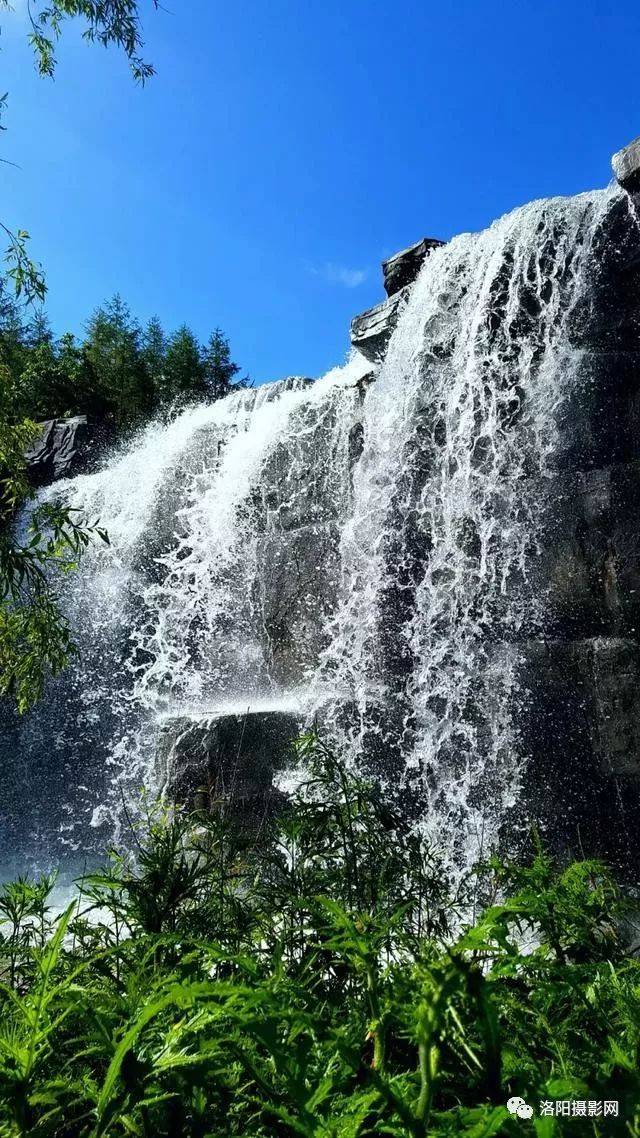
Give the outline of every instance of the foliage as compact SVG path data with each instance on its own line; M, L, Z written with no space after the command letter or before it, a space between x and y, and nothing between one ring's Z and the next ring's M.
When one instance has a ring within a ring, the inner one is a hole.
M201 349L194 335L186 325L181 325L168 342L159 381L161 396L164 402L178 401L183 402L204 397L205 391L204 373Z
M123 50L128 60L135 80L143 83L154 74L154 68L141 57L142 44L141 29L137 0L41 0L37 3L31 0L29 13L31 27L29 41L33 49L38 72L43 76L52 77L56 68L55 45L60 38L64 23L71 18L79 18L84 24L83 37L88 42L96 42L106 47L113 45ZM158 0L152 0L154 7L158 8ZM3 5L8 7L8 0L2 0Z
M235 825L224 802L206 818L156 808L135 835L135 854L112 855L105 869L84 878L75 903L57 917L48 906L52 880L15 882L1 893L0 1133L8 1136L235 1135L245 1138L353 1138L376 1135L433 1136L640 1134L640 970L619 936L625 902L603 865L584 861L560 869L540 850L529 865L491 863L478 872L482 891L494 900L473 922L463 916L478 881L454 891L438 859L363 779L354 775L311 735L300 741L301 758L311 774L278 817L249 834ZM516 1093L535 1106L552 1099L620 1099L620 1118L512 1118L504 1104Z
M47 288L44 273L41 265L31 259L27 245L30 240L30 235L28 231L23 229L12 230L4 223L0 221L0 228L4 233L7 240L7 245L5 250L6 274L8 278L12 282L17 299L23 297L28 303L37 302L42 303L45 297Z
M84 348L84 354L89 368L94 378L93 388L95 400L104 407L112 409L117 421L124 424L131 417L150 413L153 405L153 390L151 381L144 366L139 325L132 318L129 308L117 294L103 307L97 309L89 321Z
M0 694L13 696L21 713L41 694L47 672L57 673L66 663L71 649L67 625L58 607L55 580L72 568L91 538L96 535L106 541L106 534L95 524L84 524L74 511L61 504L43 503L32 512L27 530L23 537L16 538L9 524L18 506L33 493L26 477L25 453L39 431L33 421L16 416L15 408L18 395L8 367L0 362L0 599Z
M0 694L13 696L19 713L25 712L41 696L47 674L55 675L65 667L73 650L67 622L59 605L56 582L75 567L79 558L94 535L108 543L108 535L99 525L80 518L72 508L44 501L31 514L25 542L16 542L5 529L0 535L0 595L4 598L0 608Z
M21 383L13 375L24 366L28 353L39 355L50 351L46 328L40 319L28 334L19 321L17 308L4 298L0 347L0 695L12 695L19 711L23 712L40 696L47 673L56 674L67 662L71 649L67 623L58 605L57 583L74 565L94 535L107 541L106 533L95 523L86 523L71 509L63 505L44 502L32 511L26 531L17 536L11 524L17 510L34 492L27 479L25 454L39 433L35 422L23 413Z
M29 314L5 291L0 290L0 359L8 372L13 391L11 406L4 409L16 423L20 419L39 420L81 414L109 422L119 430L135 428L153 416L179 409L191 402L215 400L247 384L247 380L236 381L240 368L231 358L229 340L217 329L204 347L185 323L169 336L155 317L143 328L118 293L96 309L88 321L84 338L78 341L70 332L55 340L42 309Z
M248 380L237 381L236 377L240 370L239 366L231 360L229 342L222 332L220 328L216 328L202 352L202 359L205 382L210 395L214 399L220 398L231 388L235 386L245 386Z

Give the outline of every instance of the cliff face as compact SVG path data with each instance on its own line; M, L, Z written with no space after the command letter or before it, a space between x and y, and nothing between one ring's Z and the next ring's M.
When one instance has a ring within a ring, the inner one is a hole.
M298 377L183 413L174 423L153 426L102 470L59 484L70 503L100 519L110 533L110 548L91 551L72 584L67 606L79 652L74 668L54 684L33 718L6 730L4 756L10 786L8 839L32 850L45 816L49 834L69 831L82 849L116 825L122 793L133 798L142 784L189 798L200 788L238 785L253 814L274 800L270 767L287 765L287 742L300 725L317 720L330 738L380 779L458 860L469 863L497 839L516 838L534 820L560 849L603 854L633 873L640 785L640 340L640 240L633 197L621 189L531 204L478 233L444 244L427 237L383 266L388 301L352 321L352 340L359 353L347 367L315 383ZM617 165L635 194L635 158L628 154Z

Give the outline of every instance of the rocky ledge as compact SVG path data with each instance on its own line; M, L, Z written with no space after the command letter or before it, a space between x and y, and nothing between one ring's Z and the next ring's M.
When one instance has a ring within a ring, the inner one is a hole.
M392 333L397 323L400 311L409 294L411 286L416 279L425 260L434 249L444 244L440 239L425 238L394 255L382 263L383 281L388 300L354 317L351 323L350 335L352 346L373 363L379 363L384 357Z
M414 282L427 256L436 248L444 244L441 240L433 238L424 238L407 248L402 250L386 260L382 262L383 281L385 290L389 297L394 295L407 285Z
M104 423L98 424L90 423L86 415L79 415L71 418L47 420L41 424L41 434L26 454L27 470L30 481L35 485L42 486L59 479L73 476L89 468L104 444L110 440L111 433Z
M614 154L612 158L612 168L617 181L627 192L634 194L640 190L640 136L622 149Z

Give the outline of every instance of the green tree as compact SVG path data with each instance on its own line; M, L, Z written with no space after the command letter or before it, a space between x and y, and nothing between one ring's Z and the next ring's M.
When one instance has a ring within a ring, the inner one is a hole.
M20 408L25 417L42 420L63 415L65 407L64 388L64 374L61 370L53 342L44 341L33 346L27 355L19 378Z
M99 396L112 411L117 423L123 425L135 424L153 408L153 385L145 367L140 326L132 317L129 308L117 293L111 300L95 311L89 322L84 348L86 356L96 378L96 385Z
M159 392L163 402L183 404L204 399L207 393L204 365L200 345L192 332L186 325L182 325L169 340L166 353L164 374Z
M39 433L35 423L21 415L19 388L7 367L0 364L0 599L0 695L11 695L22 713L40 696L48 672L55 674L64 667L72 649L67 625L58 604L58 591L63 575L75 567L78 558L93 536L109 540L97 524L81 518L71 508L46 502L33 510L25 537L17 540L10 524L17 509L32 493L26 475L25 452Z
M67 333L57 342L46 339L37 344L28 351L19 379L20 405L21 413L26 417L38 420L63 417L80 413L96 416L103 416L109 408L97 382L93 370L82 345L78 345L72 333Z
M18 377L24 365L27 353L26 336L26 325L24 313L14 296L7 287L5 282L0 280L0 364L8 369L13 379Z
M153 317L148 322L142 335L142 354L148 383L156 395L163 388L167 348L167 339L158 317Z
M246 386L247 380L234 383L234 378L240 371L240 366L231 360L229 341L218 327L211 336L203 353L204 376L209 395L214 400L224 396L239 386Z
M54 338L50 323L47 314L43 308L39 308L33 314L27 324L25 331L25 342L28 348L38 347L42 345L53 345Z
M63 395L62 406L56 414L71 414L84 413L102 418L107 413L108 408L83 343L78 342L73 334L69 332L63 335L56 345L56 356L60 379L60 388Z

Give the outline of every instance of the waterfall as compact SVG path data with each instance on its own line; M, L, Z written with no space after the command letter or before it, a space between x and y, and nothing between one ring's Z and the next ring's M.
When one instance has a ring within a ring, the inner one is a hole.
M355 356L346 367L336 369L315 384L296 378L231 395L222 401L189 409L168 424L152 423L98 472L55 483L43 495L61 499L89 519L99 518L109 535L109 545L92 544L76 573L66 580L62 605L79 652L65 673L48 684L45 698L24 721L6 722L1 751L7 773L2 836L4 863L13 851L15 867L54 863L60 855L81 861L87 850L119 837L123 797L133 813L142 788L154 792L156 744L160 725L170 713L207 716L230 706L290 706L293 697L273 673L261 599L267 569L265 543L300 522L313 526L315 518L331 516L337 526L348 507L350 430L360 401L358 382L368 365Z
M483 233L459 237L431 253L409 295L383 362L375 371L359 356L314 384L298 378L231 395L218 403L189 409L169 423L153 423L97 470L48 489L108 529L110 546L90 548L63 599L79 654L66 674L49 683L44 702L23 723L11 722L5 732L7 842L41 863L117 836L122 797L133 803L141 787L153 790L158 726L169 715L209 716L227 706L297 706L418 810L433 834L467 862L492 843L518 797L526 747L518 731L519 644L544 627L544 596L534 584L539 547L536 487L552 475L560 420L578 380L581 350L574 334L593 263L592 240L613 196L608 192L534 203L501 219ZM282 588L295 569L295 596Z
M430 835L468 865L494 845L505 818L518 801L526 747L518 731L520 642L544 632L545 598L534 580L539 543L540 484L553 475L560 423L576 393L582 355L576 334L594 271L593 242L616 195L609 191L533 203L502 218L483 233L460 236L430 254L414 287L364 408L364 451L355 473L354 503L341 537L342 592L317 675L317 707L350 752L369 758L377 776L403 788L409 808L415 803Z

